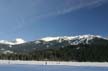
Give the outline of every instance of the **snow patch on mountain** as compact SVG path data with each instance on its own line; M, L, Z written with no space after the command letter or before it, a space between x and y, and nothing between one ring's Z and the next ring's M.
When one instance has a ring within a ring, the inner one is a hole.
M39 40L35 41L36 44L40 44L41 42L42 41L37 41Z
M26 41L20 38L18 38L13 41L1 40L0 41L1 44L5 44L12 45L22 44L26 42Z
M18 38L15 40L17 44L21 44L26 42L26 41L20 38Z
M59 40L61 43L61 40L72 40L79 39L79 40L83 39L92 40L92 39L97 37L98 38L104 38L98 35L80 35L78 36L69 36L57 37L46 37L39 40L42 40L46 42L57 40Z
M47 42L51 41L60 39L58 38L60 37L58 37L47 37L45 38L39 39Z
M2 53L7 54L11 54L15 52L8 50L7 50Z

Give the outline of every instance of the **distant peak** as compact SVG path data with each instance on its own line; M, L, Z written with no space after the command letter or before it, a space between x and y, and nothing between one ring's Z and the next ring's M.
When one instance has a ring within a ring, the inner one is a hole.
M25 43L26 41L21 38L16 38L16 40L15 40L17 44Z
M25 43L26 41L21 38L17 38L13 41L1 40L0 39L0 43L4 44L15 45Z

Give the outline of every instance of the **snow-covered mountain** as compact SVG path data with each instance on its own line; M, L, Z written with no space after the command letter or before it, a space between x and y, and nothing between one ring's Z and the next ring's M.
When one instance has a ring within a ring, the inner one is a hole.
M36 50L40 49L39 50L51 48L52 49L60 48L63 47L61 48L72 45L74 46L74 45L76 46L77 45L79 46L80 44L85 45L85 44L90 45L97 45L101 46L108 45L108 39L100 36L98 35L80 35L78 36L68 36L54 37L46 37L39 40L31 41L27 41L29 42L22 40L24 39L19 38L14 41L10 41L2 40L0 42L0 51L3 52L9 50L7 51L16 52L26 52Z
M81 39L79 40L84 39L90 40L97 37L98 38L104 38L98 35L80 35L78 36L69 36L57 37L48 37L40 39L47 42L55 40L62 40L60 39L66 40L70 40Z
M1 45L2 44L3 44L16 45L21 44L27 42L23 40L24 39L18 38L12 41L2 40L0 40Z
M108 40L108 39L98 35L81 35L77 36L70 36L56 37L48 37L40 39L41 40L46 42L57 41L60 43L65 42L63 41L68 41L69 43L69 44L73 45L77 45L81 43L88 44L90 44L92 40L93 41L95 39L99 39Z
M72 45L77 45L81 43L88 44L90 44L92 40L93 41L95 39L99 39L108 40L108 39L98 35L81 35L77 36L67 36L53 37L47 37L43 38L39 39L41 40L31 41L34 42L37 44L47 44L53 42L61 43L65 41L66 42L67 42ZM12 41L2 40L0 40L0 44L4 44L13 45L18 45L26 43L30 43L30 42L26 42L26 41L20 38L18 38Z

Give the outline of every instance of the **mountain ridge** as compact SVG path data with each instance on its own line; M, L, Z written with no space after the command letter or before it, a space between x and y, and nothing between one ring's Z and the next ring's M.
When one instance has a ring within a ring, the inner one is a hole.
M39 43L39 41L49 42L52 41L57 41L57 39L60 43L62 40L71 40L80 39L78 40L83 39L92 40L94 38L99 38L103 39L108 40L108 39L98 35L79 35L77 36L65 36L51 37L45 37L38 40L34 40L37 42L35 43ZM16 38L16 39L11 41L5 40L0 40L0 43L3 44L16 45L26 43L31 41L26 41L21 38Z
M34 50L38 50L51 49L56 49L63 48L69 46L73 45L72 46L76 45L74 46L89 45L103 46L108 44L108 39L105 38L98 35L80 35L78 36L69 36L55 37L46 37L39 40L29 41L28 42L23 40L24 39L19 38L14 41L0 41L0 52L4 52L7 53L12 52L10 53L14 52L12 53L16 52L14 53L25 52L29 52Z
M46 60L44 59L50 60L67 61L100 61L98 62L103 61L107 61L108 63L108 39L97 35L82 35L78 36L73 36L75 37L71 36L57 37L49 37L43 38L39 40L30 41L26 42L21 39L17 39L17 40L13 42L13 41L10 43L15 43L13 44L8 43L10 44L8 44L0 43L0 59L10 59L27 60ZM9 42L11 41L7 41Z

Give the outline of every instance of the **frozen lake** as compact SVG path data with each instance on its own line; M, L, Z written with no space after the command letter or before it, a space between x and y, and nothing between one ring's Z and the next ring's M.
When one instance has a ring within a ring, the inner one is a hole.
M108 71L108 67L87 67L81 66L83 67L77 66L56 66L52 65L54 66L50 65L0 65L0 71Z

